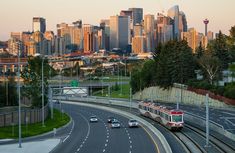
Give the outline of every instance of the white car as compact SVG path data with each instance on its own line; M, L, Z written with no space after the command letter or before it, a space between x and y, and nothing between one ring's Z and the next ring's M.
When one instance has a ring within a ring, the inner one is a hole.
M111 128L120 128L120 122L117 120L113 120L111 123Z
M130 119L128 122L128 124L130 128L133 127L138 127L139 125L139 123L134 119Z
M90 122L98 122L98 118L95 116L91 116L90 118Z

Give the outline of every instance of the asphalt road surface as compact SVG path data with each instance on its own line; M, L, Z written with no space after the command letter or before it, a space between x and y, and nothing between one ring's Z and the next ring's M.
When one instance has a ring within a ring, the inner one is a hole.
M142 127L136 128L128 128L128 119L122 116L109 112L97 109L86 107L76 105L62 104L62 109L69 114L70 114L73 120L69 130L65 130L63 134L60 134L62 139L61 143L51 152L56 153L116 153L155 153L158 151L156 146L146 131ZM117 129L112 129L107 121L109 116L112 116L119 120L121 124L121 128ZM90 123L89 120L91 115L96 115L98 119L98 123Z

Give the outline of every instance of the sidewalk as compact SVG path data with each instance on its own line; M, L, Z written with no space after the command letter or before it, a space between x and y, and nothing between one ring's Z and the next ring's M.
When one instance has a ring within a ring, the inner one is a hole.
M39 141L28 142L22 143L22 148L20 148L18 147L18 143L14 144L4 145L0 145L0 153L48 153L54 149L60 142L60 139L49 139L45 140Z

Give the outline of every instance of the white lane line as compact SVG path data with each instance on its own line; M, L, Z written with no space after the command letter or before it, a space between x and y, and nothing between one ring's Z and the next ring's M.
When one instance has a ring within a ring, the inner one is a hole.
M105 152L105 149L103 149L103 152Z
M66 137L62 142L63 143L69 138L74 128L74 123L75 125L74 120L72 120L72 127L69 133Z
M71 135L67 135L66 137L62 142L64 143L70 136Z
M105 147L107 147L107 143L106 142Z
M87 120L85 116L79 113L76 113L79 115L85 120L88 126L88 129L87 134L84 140L80 146L77 150L79 152L83 146L84 143L85 145L85 142L88 138L90 134L90 128L91 130L90 125L90 124L88 120Z

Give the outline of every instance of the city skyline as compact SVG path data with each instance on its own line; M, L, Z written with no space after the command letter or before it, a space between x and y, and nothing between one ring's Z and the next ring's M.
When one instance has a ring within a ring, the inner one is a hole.
M98 25L101 19L109 19L109 17L120 13L120 11L128 8L135 7L139 7L143 8L145 14L152 14L156 16L157 13L162 13L163 9L166 16L168 9L175 5L179 5L180 10L184 11L188 21L188 26L189 28L193 27L200 32L204 33L204 25L202 21L203 19L207 18L211 21L207 29L216 33L221 29L223 33L228 34L230 27L234 25L235 17L230 15L234 12L232 8L235 3L235 1L227 0L226 2L218 1L214 1L210 0L206 1L199 0L195 2L191 0L190 1L182 0L176 0L166 1L160 0L145 2L140 0L132 1L125 1L120 0L118 1L114 0L112 1L108 0L98 1L93 1L89 0L85 1L78 0L80 1L70 0L69 2L65 2L62 0L58 0L53 2L49 1L41 0L36 5L35 1L23 0L19 2L17 1L10 0L8 1L1 2L2 6L0 13L1 22L0 27L0 40L7 41L10 37L10 32L32 31L32 17L41 17L46 18L47 30L51 30L56 31L56 24L64 22L67 23L71 23L79 19L83 20L83 23ZM9 8L15 11L9 14ZM223 5L225 9L221 8ZM64 10L60 11L57 10Z

